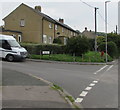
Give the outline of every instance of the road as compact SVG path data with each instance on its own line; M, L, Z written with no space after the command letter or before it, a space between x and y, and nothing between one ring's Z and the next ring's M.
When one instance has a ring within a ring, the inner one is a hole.
M3 67L9 69L14 70L27 74L31 74L34 76L41 77L44 79L54 83L62 87L76 99L76 102L80 103L84 108L117 108L118 106L118 66L117 61L113 64L115 65L82 65L62 64L55 64L49 63L35 62L27 61L25 62L14 62L12 63L8 62L4 62L2 63Z

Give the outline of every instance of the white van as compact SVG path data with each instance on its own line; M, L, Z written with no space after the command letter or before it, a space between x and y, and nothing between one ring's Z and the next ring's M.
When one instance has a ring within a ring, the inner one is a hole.
M19 45L19 44L13 36L5 35L0 34L0 58L3 58L7 60L8 61L12 62L12 61L25 59L27 56L27 50Z

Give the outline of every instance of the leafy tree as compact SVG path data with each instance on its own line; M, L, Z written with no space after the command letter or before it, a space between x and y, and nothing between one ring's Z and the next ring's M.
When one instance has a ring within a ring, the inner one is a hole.
M71 54L75 54L76 56L80 56L85 53L89 50L89 41L86 37L82 36L83 37L79 36L77 37L73 37L69 39L68 40L66 47L68 53Z
M58 44L62 44L62 42L60 38L55 38L53 42L54 43Z
M117 57L117 51L118 53L117 48L117 47L115 43L111 41L107 43L107 48L108 54L112 57ZM99 51L103 51L106 52L106 43L104 42L100 44L98 48L99 48Z

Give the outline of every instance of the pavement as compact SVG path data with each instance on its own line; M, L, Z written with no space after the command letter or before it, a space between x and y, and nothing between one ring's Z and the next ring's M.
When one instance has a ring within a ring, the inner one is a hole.
M71 62L57 61L52 61L48 60L34 59L25 59L28 61L40 62L51 63L64 64L68 64L81 65L105 65L106 63L96 62ZM108 65L112 65L114 62L115 61L111 62L107 62L107 64Z
M16 71L4 68L4 65L3 67L3 72L2 70L3 77L2 75L3 80L2 91L2 107L5 108L71 108L71 106L59 93L59 92L53 89L52 89L50 85L44 81L38 79L26 74Z

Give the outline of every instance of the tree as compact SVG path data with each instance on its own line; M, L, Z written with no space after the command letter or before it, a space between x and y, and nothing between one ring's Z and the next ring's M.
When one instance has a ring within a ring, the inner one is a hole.
M66 47L68 53L73 55L74 53L75 55L76 56L80 56L85 53L89 50L89 41L86 37L82 36L83 37L79 36L77 37L73 37L69 39L68 40Z
M62 42L60 38L55 38L53 42L53 43L62 44Z
M109 55L114 58L115 57L117 57L118 53L117 54L118 50L117 52L117 47L115 43L111 41L107 43L107 48L108 46L107 50ZM98 48L100 52L101 51L107 52L106 51L106 43L104 42L100 44Z

